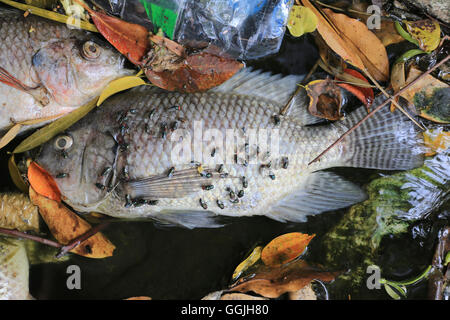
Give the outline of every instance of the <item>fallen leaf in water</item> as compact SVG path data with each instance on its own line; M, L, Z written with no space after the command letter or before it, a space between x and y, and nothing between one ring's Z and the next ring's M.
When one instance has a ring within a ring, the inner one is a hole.
M128 58L134 64L139 65L139 64L144 56L148 51L150 49L149 32L146 28L140 25L127 22L119 18L95 11L90 8L85 4L77 0L74 1L83 6L89 13L94 23L98 30L117 50Z
M261 259L265 265L274 267L283 265L295 259L303 253L309 243L315 236L315 234L311 235L301 233L297 232L285 234L274 239L269 243L265 246L261 253Z
M9 158L8 163L8 168L10 175L11 179L18 189L25 193L28 193L28 186L23 179L21 174L16 164L14 154Z
M387 81L389 77L389 63L386 50L384 46L378 38L369 30L365 24L355 19L353 19L343 14L338 14L328 9L322 9L323 13L326 15L330 22L311 4L309 0L302 0L303 5L311 9L316 15L319 21L317 29L321 36L330 47L334 51L342 57L347 62L361 70L367 69L370 74L378 81Z
M386 50L384 46L378 38L369 30L365 24L360 21L351 18L343 14L338 14L328 9L322 10L336 27L340 35L344 40L347 46L348 50L353 50L359 57L372 76L379 81L387 81L389 77L389 62Z
M450 99L450 88L446 83L442 82L428 74L404 91L401 95L403 97L411 103L415 105L416 109L420 112L420 116L434 122L441 123L450 123L450 109L448 106L448 102ZM411 67L405 83L409 83L422 74L422 71L414 67Z
M372 29L372 31L380 40L385 47L389 46L389 45L401 42L406 40L396 31L395 25L393 21L383 20L382 19L379 30L378 28Z
M205 51L195 52L187 56L178 44L166 38L161 41L161 37L153 36L152 39L158 39L153 48L145 59L144 64L145 73L148 79L155 85L166 90L191 93L205 91L221 84L227 80L243 67L243 64L235 60L221 57Z
M287 292L295 292L306 286L316 279L326 282L332 281L340 272L326 272L316 267L310 266L305 260L297 260L278 268L263 266L250 277L241 279L230 287L229 291L247 292L252 291L265 297L272 298L276 298Z
M322 118L330 120L340 120L343 116L341 113L342 98L340 90L336 85L331 79L326 79L324 80L316 80L311 82L305 86L306 91L310 99L308 110L312 115Z
M395 94L396 93L405 86L406 82L405 73L405 66L407 61L411 58L419 54L425 53L424 51L417 49L413 49L406 52L399 57L394 64L391 70L391 77L390 82ZM396 108L394 103L390 103L390 108L391 112L394 112ZM394 99L397 103L400 97L395 97Z
M257 246L247 258L238 265L233 273L232 278L234 280L235 280L246 270L251 266L255 264L261 257L262 246Z
M146 84L144 80L137 76L127 76L111 81L107 86L102 92L97 102L97 106L99 106L109 97L119 92L135 87Z
M39 194L30 186L29 192L32 203L39 207L39 211L43 219L46 223L50 231L57 241L64 245L68 244L72 240L82 235L91 229L91 225L77 215L60 202L49 199ZM103 234L99 232L82 242L69 252L90 258L103 258L112 256L115 247Z
M440 32L441 34L440 26L438 22L434 20L426 19L427 20L413 21L414 22L404 21L404 22L409 33L418 43L419 47L426 52L430 52L437 48L440 42Z
M27 176L31 186L37 193L49 199L59 202L61 201L61 194L59 189L55 181L50 174L36 163L33 161L29 164L28 169Z
M443 131L443 128L439 128L434 130L429 130L423 133L424 137L424 142L425 146L429 148L429 151L424 156L432 156L449 148L450 148L450 132L446 131Z
M317 16L309 8L302 6L294 5L291 10L289 16L288 20L287 27L291 34L295 37L299 37L306 33L312 32L316 29L318 21Z
M359 86L355 83L350 84L348 83L337 83L337 86L341 87L347 90L357 97L361 101L363 102L366 107L369 112L370 110L370 106L374 99L374 93L372 88L363 87ZM369 83L365 77L355 70L351 69L345 69L344 72L369 84ZM336 78L339 80L345 80L338 77Z

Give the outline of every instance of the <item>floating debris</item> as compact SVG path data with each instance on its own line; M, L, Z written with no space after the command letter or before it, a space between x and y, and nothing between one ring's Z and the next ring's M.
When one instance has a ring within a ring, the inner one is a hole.
M242 179L243 188L247 188L248 186L248 182L245 176L243 176Z
M288 157L283 157L282 160L282 167L283 169L287 169L289 165L289 161Z
M203 188L201 189L208 191L214 189L214 185L206 185L201 187Z
M240 199L241 198L244 196L244 190L240 190L237 195Z

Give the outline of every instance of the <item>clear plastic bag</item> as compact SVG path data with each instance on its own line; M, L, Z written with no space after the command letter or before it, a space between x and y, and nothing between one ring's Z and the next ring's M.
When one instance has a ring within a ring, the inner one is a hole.
M279 52L290 10L293 4L293 0L96 0L103 8L111 13L119 16L124 20L144 25L155 33L161 28L167 37L192 48L201 48L208 47L208 50L220 55L245 60L255 59Z
M203 47L209 44L213 45L221 54L225 54L231 57L246 60L255 59L278 52L283 38L290 10L293 4L293 0L184 0L184 6L179 15L174 40L190 47Z

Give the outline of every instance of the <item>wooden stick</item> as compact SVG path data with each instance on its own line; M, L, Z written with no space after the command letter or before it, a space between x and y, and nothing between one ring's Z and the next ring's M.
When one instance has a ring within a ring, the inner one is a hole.
M432 72L437 68L443 64L450 59L450 55L447 55L445 58L433 67L425 72L409 83L401 89L395 94L389 98L376 108L373 110L351 128L347 131L338 139L331 145L315 158L307 165L310 165L317 161L332 148L344 139L348 135L361 125L365 121L369 118L375 113L395 98L401 94L414 84L424 77Z

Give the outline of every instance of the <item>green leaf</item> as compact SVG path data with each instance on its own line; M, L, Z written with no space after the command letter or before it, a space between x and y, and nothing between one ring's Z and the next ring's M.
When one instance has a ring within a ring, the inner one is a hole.
M390 288L392 287L386 283L385 285L384 283L384 287L386 291L389 296L396 300L400 300L401 299L400 295L395 292L394 289Z
M147 84L144 80L138 76L139 74L135 76L126 76L110 82L107 86L102 92L97 102L97 106L99 106L109 97L113 95L118 92L122 91L138 86Z
M316 29L318 22L317 17L312 10L306 7L302 6L294 5L291 10L290 13L287 25L287 27L292 35L295 37L299 37L304 34L312 32Z
M65 116L60 118L35 132L30 136L20 143L15 149L12 153L21 153L27 151L36 147L48 141L61 132L65 130L85 116L89 112L96 107L96 105L98 98L95 98L83 106L73 111Z
M406 40L410 42L415 44L415 45L419 46L419 45L418 41L413 38L408 32L404 30L400 23L397 20L395 23L395 27L398 33Z

